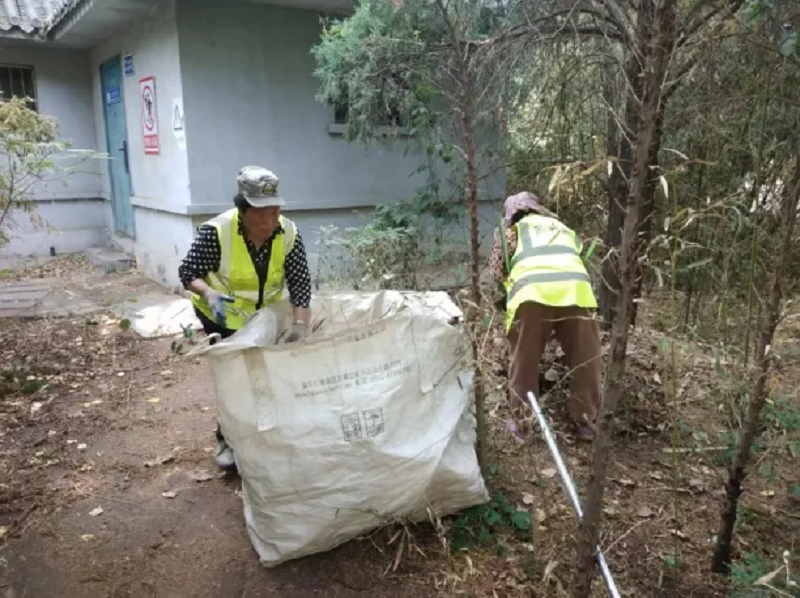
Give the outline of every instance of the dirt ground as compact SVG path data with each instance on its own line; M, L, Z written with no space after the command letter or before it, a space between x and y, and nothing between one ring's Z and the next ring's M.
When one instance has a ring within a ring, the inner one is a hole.
M210 372L204 362L175 354L171 339L143 340L106 315L67 320L0 320L0 352L3 364L0 391L0 584L8 597L271 596L374 596L376 583L385 596L425 595L402 573L384 579L381 553L358 543L270 571L261 566L246 534L237 476L219 476L212 461L215 400ZM100 275L80 260L64 260L14 278L63 276L67 286ZM120 295L145 283L136 275L104 277L112 281L103 299L118 300ZM164 493L175 492L175 498L164 498Z
M237 476L217 474L212 461L215 400L210 371L204 362L177 354L173 339L143 340L108 315L66 320L0 320L0 587L8 597L286 597L565 596L569 586L575 522L545 446L537 436L521 444L505 431L505 409L494 392L491 407L490 487L496 499L532 516L533 531L518 531L472 515L446 521L438 530L432 525L384 530L325 553L269 570L261 566L246 534ZM735 586L720 584L707 572L722 499L727 399L711 353L695 347L680 354L681 380L677 402L667 402L666 358L659 353L659 334L649 327L635 334L630 365L630 397L622 414L609 475L603 550L624 596L729 596L758 596L751 583L781 565L783 550L790 551L795 573L800 569L800 504L794 490L800 479L800 402L798 396L800 336L791 331L781 344L786 356L775 380L775 406L753 475L748 480L738 537L739 557L747 566L737 573ZM80 260L65 260L15 277L51 277L55 267L68 285L99 275ZM590 448L559 433L566 459L580 482L586 476ZM560 430L565 391L556 381L544 395ZM146 284L136 274L108 278L107 292L114 295ZM455 528L462 523L482 537L463 553L451 544ZM495 392L502 387L503 364L499 356L490 372L490 385ZM547 367L564 374L555 354ZM500 337L486 338L502 354Z

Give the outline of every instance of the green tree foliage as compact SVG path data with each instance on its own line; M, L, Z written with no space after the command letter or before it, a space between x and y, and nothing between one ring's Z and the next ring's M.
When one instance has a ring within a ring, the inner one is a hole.
M376 138L387 123L399 124L421 142L426 149L430 144L448 164L452 157L442 140L447 136L452 143L459 141L459 113L467 88L475 94L470 99L477 125L494 122L497 108L505 103L509 95L522 80L513 76L522 64L521 57L509 55L518 39L512 32L519 19L508 7L472 0L456 0L445 2L372 0L359 3L351 18L326 23L321 43L312 50L319 63L315 74L320 82L318 100L338 106L347 105L348 114L348 135L350 139Z
M0 247L8 243L15 225L15 213L25 212L36 225L40 223L35 214L34 196L38 187L45 183L54 183L75 171L80 163L92 154L88 152L71 150L68 142L59 138L56 120L31 110L24 99L14 98L0 103Z
M351 18L327 24L320 45L313 51L319 62L320 100L347 107L349 138L371 142L403 127L432 159L447 163L455 196L473 214L481 163L490 153L480 141L488 129L509 143L506 170L509 192L528 190L550 195L559 214L585 236L606 239L597 254L603 318L612 330L604 421L612 422L614 407L622 392L629 320L634 323L637 302L658 287L668 288L681 304L667 334L687 333L707 340L740 359L738 374L752 390L747 429L736 451L749 455L772 361L764 356L782 312L783 298L796 290L800 261L792 227L800 128L800 14L797 2L786 0L574 0L487 2L464 0L377 0L358 4ZM582 589L587 589L599 525L605 464L612 425L600 429L595 447L585 527ZM472 218L472 300L478 306L476 218ZM748 460L740 457L731 478L739 485ZM720 552L720 570L728 566L730 550ZM736 518L736 505L730 501L727 522ZM627 314L615 326L615 313Z
M374 0L360 3L351 18L328 25L314 53L319 64L316 74L321 83L319 100L347 108L348 138L366 140L381 136L386 123L403 127L429 156L443 164L455 201L465 205L470 221L470 304L466 318L473 327L478 320L482 296L480 288L479 225L477 207L479 191L489 155L485 141L487 129L508 102L508 96L518 78L513 77L524 53L512 51L520 38L518 29L526 27L520 15L504 5L491 6L475 0L397 0ZM476 375L475 385L479 444L485 445L483 397L484 393L477 338L473 333L472 346Z

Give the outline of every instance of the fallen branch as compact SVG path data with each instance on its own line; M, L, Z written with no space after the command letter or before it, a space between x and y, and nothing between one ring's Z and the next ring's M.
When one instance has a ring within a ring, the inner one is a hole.
M714 446L712 447L695 447L673 448L663 448L661 453L665 454L680 453L678 454L694 453L717 452L726 451L732 448L728 446Z

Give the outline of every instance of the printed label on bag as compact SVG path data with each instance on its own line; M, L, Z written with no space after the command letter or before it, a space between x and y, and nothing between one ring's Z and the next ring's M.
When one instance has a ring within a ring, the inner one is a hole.
M368 437L376 437L384 431L384 421L381 407L374 409L363 411L363 414L366 425L366 432Z
M361 387L403 376L411 372L411 366L403 366L401 360L393 360L377 365L325 377L308 379L301 382L301 391L294 394L297 399L316 397L331 394L337 391Z
M344 439L349 442L350 441L362 439L362 428L360 418L358 413L354 413L341 416L341 423Z
M298 357L325 352L346 345L373 339L375 336L379 335L387 330L387 323L378 323L358 332L344 333L328 341L302 346L290 352L290 357Z
M381 408L376 408L363 411L360 413L352 413L341 416L341 424L344 440L349 442L363 439L363 432L366 431L366 437L373 438L381 434L385 431L383 415ZM362 429L362 417L365 425Z

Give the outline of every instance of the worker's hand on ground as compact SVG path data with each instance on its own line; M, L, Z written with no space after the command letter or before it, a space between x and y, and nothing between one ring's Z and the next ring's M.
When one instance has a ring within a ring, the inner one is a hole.
M512 398L510 404L512 419L508 420L506 424L506 430L516 437L520 441L525 441L531 432L532 416L532 411L529 405L520 400L516 400Z
M205 292L203 296L210 307L215 320L220 326L225 327L226 325L226 317L224 307L224 303L234 303L234 298L209 287Z
M285 341L287 344L303 340L306 335L306 324L302 322L296 322L291 327Z

